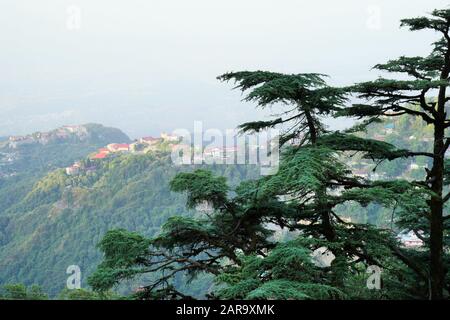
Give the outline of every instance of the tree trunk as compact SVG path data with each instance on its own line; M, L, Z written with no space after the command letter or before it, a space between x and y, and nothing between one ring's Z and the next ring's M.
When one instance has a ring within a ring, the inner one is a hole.
M434 154L439 155L434 158L432 173L433 182L432 183L432 190L436 194L432 196L430 203L431 214L430 219L430 299L442 299L443 297L444 278L443 261L443 197L442 199L443 184L444 158L442 152L444 145L444 129L437 126L436 125L435 132Z
M443 209L444 205L443 196L444 166L445 142L445 134L446 114L445 110L446 98L446 93L447 87L443 84L439 89L437 104L437 114L435 115L434 138L434 154L433 167L431 173L432 183L431 188L434 193L430 201L430 209L431 213L430 220L430 266L429 270L430 274L430 299L435 300L443 299L443 292L445 276L443 261ZM440 77L441 80L448 80L450 72L450 40L447 36L447 49L444 58L444 63Z
M432 177L431 188L434 194L431 198L430 203L430 266L429 270L430 274L430 299L435 300L443 299L443 292L445 276L443 262L443 209L444 205L443 198L443 182L444 178L445 128L446 115L445 111L446 95L446 86L441 86L439 90L437 105L437 113L435 117L434 136L434 147L433 151L434 155L433 165L431 179ZM441 75L441 79L447 79L449 75L450 65L450 47L445 57L445 64Z

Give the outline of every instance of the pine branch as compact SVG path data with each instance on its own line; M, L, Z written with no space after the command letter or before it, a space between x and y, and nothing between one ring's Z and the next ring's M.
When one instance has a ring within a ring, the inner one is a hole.
M406 255L401 249L396 246L392 244L388 244L392 251L395 256L397 257L410 268L421 278L428 283L428 279L427 275L417 263L411 258Z
M426 94L429 89L423 89L420 95L420 106L425 110L432 114L435 118L438 114L434 107L429 105L428 104L426 101Z
M393 105L393 107L394 109L404 111L405 113L413 115L422 117L422 118L426 123L431 124L435 123L435 119L431 117L427 114L424 112L414 110L398 105Z
M445 196L443 198L443 203L445 203L450 200L450 192ZM450 216L447 216L446 218L447 220Z
M450 146L450 138L447 138L443 148L442 154L444 155Z

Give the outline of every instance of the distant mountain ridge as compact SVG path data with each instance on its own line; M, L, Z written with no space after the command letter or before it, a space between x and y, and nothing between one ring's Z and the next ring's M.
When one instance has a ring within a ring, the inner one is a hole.
M10 136L1 141L0 139L0 178L7 172L21 173L21 170L25 170L31 168L36 169L37 161L45 162L45 167L57 168L61 164L72 161L76 157L83 157L103 145L115 142L121 142L126 143L130 141L129 137L119 129L106 127L99 124L85 124L87 125L65 126L46 132L37 132L23 136ZM55 156L54 152L59 152L60 156Z
M66 125L53 130L44 132L40 131L31 134L15 136L11 136L1 139L0 148L8 147L14 149L18 148L20 146L35 144L40 144L45 145L54 142L74 141L75 140L84 141L88 140L93 143L98 142L105 142L113 140L120 143L126 143L130 141L130 138L120 130L115 128L105 127L100 124L88 123L90 124L78 125Z

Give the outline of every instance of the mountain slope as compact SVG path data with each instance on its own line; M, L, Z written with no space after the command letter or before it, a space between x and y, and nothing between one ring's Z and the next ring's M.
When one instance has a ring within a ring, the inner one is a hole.
M66 270L69 265L79 265L82 272L82 285L86 284L85 279L93 271L100 259L100 254L96 246L106 231L113 228L124 228L150 236L155 234L168 217L173 215L194 214L185 210L185 199L183 195L173 193L169 191L169 182L174 175L181 170L193 170L191 166L173 167L169 154L151 153L143 155L126 154L113 158L96 162L96 170L76 176L69 176L61 169L52 172L37 182L21 201L11 206L0 219L0 283L17 282L28 284L37 283L53 296L65 287L67 277ZM257 167L251 166L232 166L212 165L208 168L231 179L231 183L235 184L239 181L258 177Z
M35 182L52 170L70 165L74 161L85 157L90 153L105 145L115 142L129 142L130 140L123 132L118 129L105 127L98 124L88 124L79 126L67 126L48 132L38 132L25 136L15 136L6 138L0 142L0 216L12 205L16 203L30 191Z

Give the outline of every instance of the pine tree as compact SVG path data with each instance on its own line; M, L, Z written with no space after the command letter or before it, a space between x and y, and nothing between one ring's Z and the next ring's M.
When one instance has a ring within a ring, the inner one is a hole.
M140 294L140 298L188 298L174 287L176 275L185 272L193 278L204 272L214 275L217 281L227 284L227 288L214 294L226 298L340 298L345 296L346 281L356 274L364 274L366 266L377 265L388 268L387 261L394 259L391 248L397 245L389 231L380 231L369 225L361 225L345 222L334 211L335 207L348 201L355 201L364 205L374 201L381 201L387 205L407 206L415 193L421 193L406 182L384 183L374 184L354 176L338 156L350 151L358 152L369 158L382 159L408 155L406 151L396 149L387 143L359 138L351 134L327 131L322 117L342 112L346 99L346 90L327 86L321 75L315 74L287 75L269 72L256 71L231 73L220 76L220 80L235 80L239 89L247 93L245 98L261 107L282 103L287 109L282 116L270 121L245 123L240 128L244 131L256 131L284 124L280 140L285 145L278 173L255 181L244 182L234 190L235 196L231 197L225 180L202 170L178 174L171 183L172 191L187 192L189 209L208 201L213 211L198 218L176 217L169 219L158 238L149 239L121 230L110 231L99 245L106 258L89 281L95 289L107 290L122 280L144 273L151 273L156 277ZM331 265L320 268L312 264L312 253L322 247L336 256ZM273 238L274 227L289 231L294 240L287 243L280 243Z
M433 299L443 298L448 257L443 230L448 219L444 214L445 203L450 199L450 194L443 194L450 181L449 162L443 157L450 144L450 139L444 136L450 123L445 110L447 88L450 71L450 10L437 10L429 17L402 20L402 25L414 30L434 29L444 36L434 44L434 49L429 57L404 57L375 66L379 70L404 73L413 78L409 80L379 79L344 88L329 87L321 74L284 74L262 71L230 72L217 78L222 81L234 81L237 89L245 94L244 100L252 102L261 108L272 107L282 110L271 120L244 123L239 128L244 132L254 132L276 127L281 129L280 142L283 147L279 171L274 175L242 183L232 191L224 179L203 170L178 174L171 183L172 191L187 193L187 207L193 209L207 201L213 210L196 217L172 217L164 226L160 235L150 239L122 230L111 230L99 244L106 257L89 281L95 290L107 290L123 280L150 273L149 284L137 294L137 298L167 299L190 298L179 290L180 274L187 274L189 280L206 272L225 287L209 294L214 297L230 299L309 299L352 298L355 291L367 297L388 298L423 298L429 296ZM386 142L358 137L356 133L383 119L404 115L418 117L434 128L434 150L404 150ZM392 230L382 230L370 225L346 222L336 212L337 206L351 202L365 206L375 202L383 206L396 208L398 228L414 231L423 240L430 251L411 251L401 247ZM343 161L356 154L377 164L402 158L428 157L432 160L433 166L423 181L374 181L356 176ZM363 284L356 285L371 264L385 269L384 290L379 294L367 293ZM358 117L364 121L343 132L327 130L324 119L330 117ZM313 253L323 248L335 256L330 265L318 266L313 263ZM288 230L288 241L280 241L274 237L275 230ZM364 104L348 105L351 95L368 101ZM431 99L433 91L439 92L436 101Z
M427 171L426 178L420 184L432 194L427 199L428 205L426 211L409 215L409 219L415 222L409 224L409 228L424 239L429 249L429 267L426 272L430 285L430 291L429 295L431 299L442 299L447 269L445 265L445 251L448 247L444 240L445 230L445 223L449 215L444 216L445 203L450 200L450 193L444 194L448 181L445 176L448 171L448 159L445 163L444 156L450 145L450 138L446 136L446 131L450 125L450 119L445 106L450 99L447 95L447 88L449 84L450 66L450 10L433 10L430 16L401 20L401 26L408 28L412 31L421 30L433 30L441 36L433 45L433 51L426 57L408 57L404 56L375 66L376 69L392 73L400 73L409 78L405 80L379 78L374 81L359 83L351 89L360 98L368 100L368 104L359 104L345 110L342 115L363 118L366 122L370 122L381 117L397 117L403 115L420 118L433 128L434 133L433 150L421 150L413 152L409 152L409 156L418 157L429 157L432 161L432 169Z
M346 108L348 88L334 88L326 85L321 75L313 74L320 80L305 85L304 78L310 79L311 75L287 75L257 71L229 73L218 78L225 81L234 80L237 84L236 88L249 92L243 100L256 102L258 106L263 108L276 103L287 105L288 110L283 116L271 121L245 123L239 127L244 131L258 131L283 124L285 128L280 139L281 143L292 142L283 155L279 172L274 176L262 179L258 192L294 199L288 203L295 208L295 214L285 214L286 221L278 226L298 231L310 239L309 249L313 250L318 248L318 244L327 248L336 256L332 270L335 274L331 285L341 286L349 272L356 272L363 262L366 265L381 265L384 257L392 255L416 271L423 279L423 275L418 266L408 260L406 254L392 238L393 234L382 230L375 230L372 226L346 223L334 212L337 205L351 201L365 206L372 202L377 202L383 205L405 210L422 208L426 205L417 199L427 194L422 186L405 181L395 181L375 182L353 176L350 169L339 160L343 157L348 157L349 152L361 154L365 158L378 162L415 156L413 152L396 148L392 145L384 142L357 137L353 133L362 130L376 118L356 125L345 132L328 132L323 124L324 116L341 116L354 108Z

